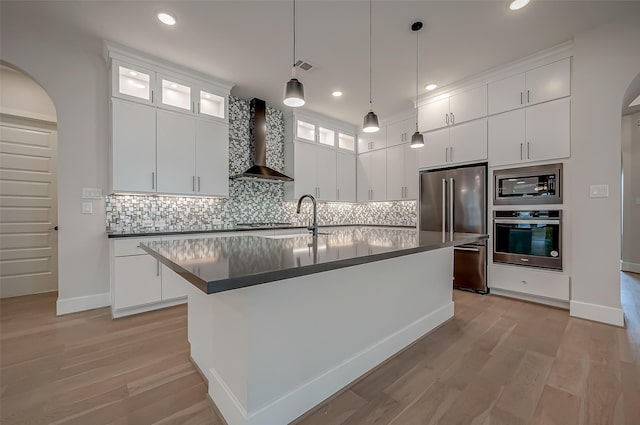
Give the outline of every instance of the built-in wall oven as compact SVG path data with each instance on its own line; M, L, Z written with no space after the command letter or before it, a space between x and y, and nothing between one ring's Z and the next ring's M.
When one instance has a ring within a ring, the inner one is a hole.
M534 267L538 267L562 270L562 210L496 210L493 220L494 225L493 244L494 242L493 259L494 263L503 263Z
M547 165L498 170L494 170L494 205L521 205L544 204L562 204L562 163Z

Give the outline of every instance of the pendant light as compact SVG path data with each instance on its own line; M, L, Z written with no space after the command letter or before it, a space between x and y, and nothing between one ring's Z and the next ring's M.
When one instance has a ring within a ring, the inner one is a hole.
M424 138L422 134L418 131L418 109L417 105L418 101L418 90L419 68L419 31L423 28L423 23L420 21L415 21L411 26L411 30L416 33L416 102L415 106L416 112L416 130L411 139L410 148L420 148L424 146Z
M296 26L295 27L296 13L296 2L293 0L293 61L291 77L293 77L285 84L283 104L292 107L299 107L305 105L304 90L303 84L296 78L296 36L295 32Z
M363 122L363 131L367 133L371 133L379 131L379 124L377 115L373 112L372 107L372 85L371 81L372 69L371 63L372 51L371 45L372 33L372 0L370 0L369 3L369 103L370 107L369 111L365 116Z

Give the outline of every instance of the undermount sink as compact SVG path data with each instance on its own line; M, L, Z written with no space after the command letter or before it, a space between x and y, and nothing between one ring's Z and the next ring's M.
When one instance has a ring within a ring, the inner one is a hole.
M297 233L296 234L292 234L270 235L259 235L260 237L272 239L282 239L300 237L309 237L313 236L309 233ZM319 232L318 235L328 235L331 233L327 233Z

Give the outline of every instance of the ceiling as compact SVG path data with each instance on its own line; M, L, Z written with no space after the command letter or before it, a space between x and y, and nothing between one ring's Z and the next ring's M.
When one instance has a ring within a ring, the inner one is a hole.
M263 0L203 1L70 1L14 2L2 0L2 13L6 19L19 19L37 31L73 31L79 36L110 40L235 83L232 94L245 98L258 97L279 108L286 109L282 102L283 86L289 78L292 59L292 2ZM425 93L424 85L430 81L443 86L569 40L576 34L627 14L640 12L640 1L588 1L534 0L524 9L512 13L506 6L506 1L420 1L374 0L373 5L373 95L374 109L381 119L411 110L415 93L415 36L410 30L410 24L420 18L426 25L420 33L420 94ZM317 68L308 73L299 72L299 78L304 84L307 102L304 108L360 125L368 107L368 2L364 0L297 0L297 57L311 62ZM166 27L155 18L158 11L169 11L178 21L174 27ZM332 98L331 93L335 88L344 91L342 98Z

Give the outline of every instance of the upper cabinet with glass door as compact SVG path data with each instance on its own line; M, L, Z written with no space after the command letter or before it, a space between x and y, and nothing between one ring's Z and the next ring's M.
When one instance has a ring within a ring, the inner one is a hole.
M112 64L112 96L142 103L150 104L154 104L154 92L156 73L148 69L114 60Z
M227 106L226 96L209 87L204 88L202 84L194 83L188 81L162 75L158 76L161 95L158 102L158 107L181 112L191 113L203 118L212 118L218 120L226 121L226 104Z
M158 104L158 106L164 109L168 109L183 112L194 112L195 109L192 97L192 88L187 83L177 80L179 79L158 75L160 98Z
M322 115L316 113L305 111L292 111L291 115L285 117L285 137L289 140L293 139L298 141L318 144L328 148L336 148L355 153L356 137L356 128L351 124Z

